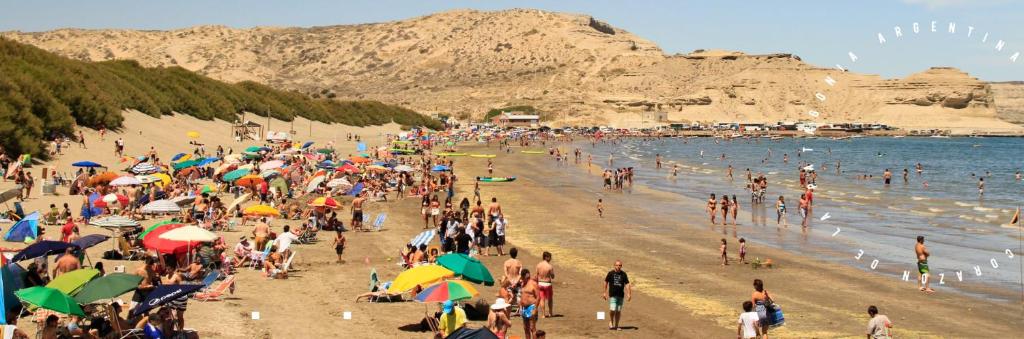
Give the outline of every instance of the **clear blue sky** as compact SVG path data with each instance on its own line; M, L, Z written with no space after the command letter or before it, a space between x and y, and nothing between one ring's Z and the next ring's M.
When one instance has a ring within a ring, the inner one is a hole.
M33 1L5 0L0 6L0 30L42 31L68 27L81 28L171 29L204 24L217 24L240 28L259 26L317 26L397 20L457 8L492 10L519 7L588 14L653 41L669 53L714 48L737 50L753 53L791 52L816 65L827 66L842 63L854 71L900 77L934 66L955 66L987 81L1024 80L1024 56L1014 64L1008 60L1015 51L1024 52L1024 0L988 0L740 1L603 1L599 0L525 1L431 1L419 0L397 1L277 1L255 0L202 1L190 0L160 1L97 0ZM897 41L892 30L897 24L909 33L914 21L922 23L922 32L915 36L911 34ZM851 64L845 56L849 50L861 56L857 64ZM945 32L949 21L957 22L957 32L954 36ZM882 31L890 42L879 47L876 35ZM999 38L1007 42L1002 52L995 52L995 43ZM939 22L939 33L929 33L932 19ZM968 24L976 27L973 38L965 36ZM982 44L980 36L990 32L989 42Z

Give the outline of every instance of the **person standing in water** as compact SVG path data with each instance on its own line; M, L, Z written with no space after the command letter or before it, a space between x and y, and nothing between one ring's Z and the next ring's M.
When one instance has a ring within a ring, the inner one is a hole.
M904 168L903 173L903 179L905 184L909 183L908 182L908 178L909 172L907 168Z
M662 167L662 159L660 154L656 154L656 169L661 169Z
M720 252L720 256L722 260L722 261L721 265L724 266L728 265L727 248L727 240L724 238L721 239Z
M887 168L886 168L883 173L884 184L888 186L890 184L892 176L892 172Z
M929 269L927 261L930 256L930 253L924 244L924 236L918 236L916 245L915 246L915 251L917 258L917 264L919 273L919 277L918 281L919 285L919 290L929 293L934 293L934 290L930 288L929 273Z
M978 188L979 196L983 196L984 194L984 177L980 177L979 180L978 184Z
M723 195L722 197L720 210L722 211L723 223L722 225L724 226L727 224L728 218L729 213L730 203L729 199L727 195Z
M782 224L785 226L788 226L788 222L786 220L786 206L784 198L785 197L780 195L776 204L777 216L777 225Z
M733 226L736 226L739 207L738 199L737 198L735 194L734 196L733 194L730 208L733 220Z
M711 224L714 225L716 216L717 208L717 202L715 194L711 193L707 205L706 210L709 214Z

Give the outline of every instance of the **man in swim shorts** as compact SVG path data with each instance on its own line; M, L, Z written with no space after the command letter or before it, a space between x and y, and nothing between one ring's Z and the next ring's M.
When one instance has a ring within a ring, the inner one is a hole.
M553 278L554 276L553 267L550 262L551 262L552 256L550 252L545 251L542 255L542 261L537 264L536 267L538 286L538 292L541 317L551 317L553 314Z
M538 301L538 287L536 278L532 278L528 269L522 269L520 276L520 280L522 283L519 302L520 308L520 314L523 320L525 339L534 339L538 317L537 307Z
M935 291L929 287L930 283L929 278L929 269L927 260L930 255L924 243L924 236L917 236L917 243L915 246L915 250L917 257L917 263L919 274L919 290L929 293L933 293Z

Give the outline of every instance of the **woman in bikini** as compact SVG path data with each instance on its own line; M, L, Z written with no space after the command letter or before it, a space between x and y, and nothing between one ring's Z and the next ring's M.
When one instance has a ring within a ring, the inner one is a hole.
M738 201L736 195L732 195L731 208L730 206L731 211L733 220L733 226L736 226L737 218L739 207Z
M440 207L440 203L436 195L431 198L429 206L430 219L431 219L434 227L436 228L438 225L438 219L441 212Z
M429 210L430 200L429 195L423 194L421 201L421 214L423 218L424 222L423 228L426 229L429 227Z
M717 202L715 194L711 193L707 205L706 210L709 214L711 223L713 225L715 224L715 220L717 209Z
M721 209L723 220L723 226L727 224L729 212L730 204L729 198L726 194L722 196L721 205Z
M777 225L781 224L788 227L788 223L786 220L786 206L785 202L784 197L780 195L776 204L777 216Z

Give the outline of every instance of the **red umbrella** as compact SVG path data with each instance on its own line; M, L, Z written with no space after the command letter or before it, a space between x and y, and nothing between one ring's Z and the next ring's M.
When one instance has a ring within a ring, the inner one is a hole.
M336 168L336 171L341 171L349 173L360 173L359 169L350 163L345 163L345 164Z
M188 241L178 241L159 238L161 234L174 229L186 226L185 224L168 224L166 225L162 225L146 234L143 239L143 243L146 248L155 250L161 253L167 253L180 254L188 252L190 245Z

